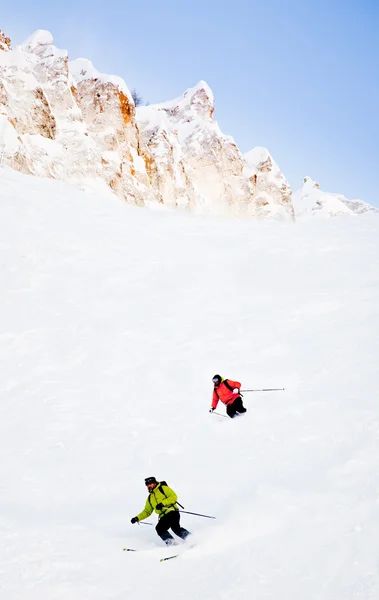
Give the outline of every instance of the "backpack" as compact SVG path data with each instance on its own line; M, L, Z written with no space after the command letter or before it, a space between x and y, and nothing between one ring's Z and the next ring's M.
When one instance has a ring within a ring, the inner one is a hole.
M227 379L225 379L221 382L224 383L228 390L232 392L233 393L234 388L230 385ZM214 390L215 390L218 397L219 397L218 392L217 394L217 389L215 386ZM243 396L242 395L239 391L239 396Z
M158 487L164 496L167 498L167 496L162 487L160 486L165 486L169 487L166 481L161 481L158 486ZM184 509L184 505L183 507L177 500L176 503L177 504L183 509Z
M234 388L233 389L226 378L222 383L226 384L225 385L229 390L229 391L233 392Z

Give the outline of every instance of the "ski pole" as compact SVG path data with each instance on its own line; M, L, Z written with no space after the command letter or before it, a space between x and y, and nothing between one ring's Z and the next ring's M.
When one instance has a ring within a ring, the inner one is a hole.
M262 389L244 389L240 391L243 392L258 392L275 391L283 391L286 389L284 388L264 388Z
M139 520L138 523L140 525L145 525L152 526L153 524L149 522L146 522L146 523L142 521L140 522Z
M230 418L227 416L222 414L215 411L210 411L212 410L208 411L212 414L215 414L224 418Z
M197 516L212 519L216 519L216 517L212 516L210 516L202 514L191 512L183 510L181 510L178 512Z

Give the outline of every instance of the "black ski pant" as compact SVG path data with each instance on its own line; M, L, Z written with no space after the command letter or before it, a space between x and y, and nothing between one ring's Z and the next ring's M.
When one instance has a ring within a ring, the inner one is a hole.
M230 418L234 418L237 412L238 413L245 413L247 410L243 405L241 396L238 396L234 401L232 404L227 405L226 410L227 413Z
M167 513L160 518L156 527L156 532L167 545L171 545L175 543L172 535L167 531L170 529L179 537L184 540L190 535L190 532L184 528L180 526L180 514L178 510L174 510Z

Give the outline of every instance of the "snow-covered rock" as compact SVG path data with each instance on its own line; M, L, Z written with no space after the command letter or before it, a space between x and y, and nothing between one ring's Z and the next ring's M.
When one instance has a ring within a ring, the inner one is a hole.
M153 203L210 213L265 218L292 218L292 208L272 184L272 173L263 169L258 184L245 169L246 163L233 139L223 134L214 118L214 99L211 89L202 81L173 101L138 109L137 114L132 97L124 81L118 76L100 74L88 59L79 59L69 62L67 52L54 47L51 32L39 30L12 51L9 38L0 32L0 161L23 172L70 181L82 187L105 188L132 203L140 205Z
M133 165L133 155L137 154L138 138L134 120L134 104L125 83L114 77L101 76L93 69L89 74L84 68L84 61L73 64L73 73L70 72L67 52L54 47L51 33L41 30L36 32L13 51L0 53L0 113L9 123L2 122L2 127L6 133L0 140L0 153L1 161L24 172L71 181L82 187L100 189L107 187L132 202L143 205L146 191L135 174L141 170L141 161L137 160L138 168ZM150 185L142 161L142 179L145 184ZM14 132L10 131L9 125L14 128Z
M11 42L10 38L6 36L2 30L0 28L0 50L6 51L11 49Z
M319 184L309 177L305 177L302 188L293 194L292 200L295 212L296 219L322 218L326 218L338 216L355 215L362 214L366 212L375 212L379 213L379 210L360 200L348 200L343 195L324 192L319 189Z
M68 181L82 188L113 193L131 203L139 205L161 205L210 214L284 220L294 220L290 186L266 148L255 148L243 156L232 137L223 134L214 116L214 96L208 85L203 80L175 100L136 109L132 96L126 84L119 76L101 74L88 59L80 58L69 62L67 51L56 48L50 31L38 30L22 44L12 49L10 39L0 30L0 162L25 173ZM339 202L340 210L324 208L331 203L317 198L312 201L315 209L323 208L323 214L356 214L365 210L365 203Z
M244 173L244 160L237 146L232 138L223 134L214 118L214 98L212 92L205 82L201 81L194 87L189 89L180 97L172 101L137 109L137 122L142 138L152 154L156 169L152 174L154 187L159 191L161 201L207 213L265 217L269 216L267 211L256 201L254 185Z
M291 201L292 194L290 185L266 148L260 147L255 147L244 155L245 164L244 173L252 183L254 187L255 197L255 202L260 206L265 209L269 216L278 218L279 214L284 219L290 215L293 219L294 213Z
M96 155L94 161L97 171L97 175L103 177L110 188L118 195L138 205L142 205L148 200L155 201L155 196L151 188L144 161L141 156L143 150L140 146L139 134L135 121L135 106L130 92L122 79L116 76L100 74L88 59L78 59L69 63L73 84L72 89L86 127L85 133L91 142L93 151Z

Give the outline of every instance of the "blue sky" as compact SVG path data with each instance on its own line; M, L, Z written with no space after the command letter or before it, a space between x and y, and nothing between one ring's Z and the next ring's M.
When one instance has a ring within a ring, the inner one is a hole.
M232 135L243 152L257 145L267 147L295 190L301 186L303 177L307 175L318 181L322 190L344 194L350 198L358 198L379 206L379 47L379 0L270 0L202 0L86 1L57 3L53 2L23 0L2 6L0 26L16 45L37 29L49 29L58 47L68 49L70 58L88 57L101 72L122 75L130 89L136 88L149 103L160 102L177 96L203 78L213 90L216 100L215 115L224 133Z

